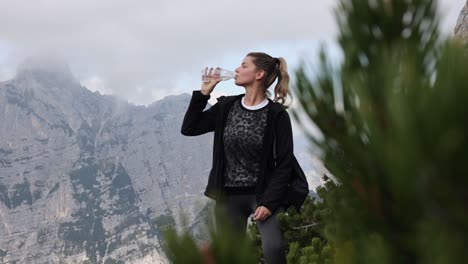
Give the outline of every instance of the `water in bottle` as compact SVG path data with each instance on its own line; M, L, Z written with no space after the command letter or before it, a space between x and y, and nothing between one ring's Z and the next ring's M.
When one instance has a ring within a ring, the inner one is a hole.
M235 77L235 72L228 70L220 68L221 69L216 69L212 72L213 76L218 70L220 75L219 77L221 81L225 81ZM203 71L202 69L202 75L201 77L203 82L210 82L211 80L210 76L208 75L209 71L208 69L204 69Z

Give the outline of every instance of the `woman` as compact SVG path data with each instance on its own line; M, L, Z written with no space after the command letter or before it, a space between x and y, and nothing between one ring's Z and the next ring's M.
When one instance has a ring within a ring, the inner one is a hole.
M286 263L283 236L275 216L286 209L285 197L287 184L291 173L293 154L293 142L291 122L284 103L288 94L289 76L287 72L287 64L283 58L275 58L260 52L251 52L245 57L242 63L236 70L235 84L245 88L245 93L231 96L222 96L216 99L219 101L207 110L203 111L216 85L220 82L219 76L211 68L207 73L212 81L202 83L201 90L194 91L181 128L181 134L188 136L195 136L214 131L213 166L210 173L207 187L204 194L216 201L216 207L224 210L235 228L245 233L248 217L252 214L261 235L263 251L266 263ZM275 99L271 101L268 89L276 79L278 80L274 89ZM273 159L273 133L275 133L277 158Z

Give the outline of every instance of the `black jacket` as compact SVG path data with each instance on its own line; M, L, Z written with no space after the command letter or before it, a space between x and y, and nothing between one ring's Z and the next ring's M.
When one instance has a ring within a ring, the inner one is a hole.
M262 163L260 176L257 182L256 191L256 197L258 202L258 206L266 206L273 214L280 205L285 205L286 188L291 174L293 155L293 138L291 122L290 118L285 106L268 98L270 102L267 114L263 147ZM203 111L211 95L203 95L200 90L194 90L193 94L182 124L181 133L186 136L197 136L205 133L214 131L213 155L212 168L210 172L207 186L204 195L217 201L223 197L223 184L224 186L223 167L224 156L223 149L223 132L229 110L235 100L245 95L221 96L217 98L217 102L207 110ZM276 129L277 158L276 167L273 156L273 129Z

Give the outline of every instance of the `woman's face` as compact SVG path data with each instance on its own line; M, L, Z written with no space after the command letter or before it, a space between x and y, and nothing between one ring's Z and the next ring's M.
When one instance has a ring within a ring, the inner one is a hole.
M248 85L252 83L257 79L258 79L258 72L253 62L253 58L249 56L246 56L241 64L235 71L236 73L235 84L239 86L244 86Z

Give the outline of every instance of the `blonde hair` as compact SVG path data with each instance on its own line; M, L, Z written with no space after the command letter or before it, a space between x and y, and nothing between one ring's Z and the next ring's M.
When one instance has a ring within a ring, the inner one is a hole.
M292 99L291 94L289 90L289 84L290 78L287 69L287 63L283 57L275 58L265 53L261 52L251 52L246 55L253 58L253 62L257 69L258 70L264 70L266 74L264 80L265 90L267 97L271 97L271 93L267 89L272 85L276 78L278 78L278 81L274 89L274 101L276 102L280 101L284 106L288 93Z

